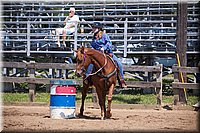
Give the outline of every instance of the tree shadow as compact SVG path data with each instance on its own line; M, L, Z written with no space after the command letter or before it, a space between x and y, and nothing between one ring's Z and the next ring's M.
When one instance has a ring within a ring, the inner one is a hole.
M72 118L61 118L63 119L84 119L97 120L101 120L100 116L94 115L84 115L82 116L78 114L77 113L75 118L74 117ZM47 118L51 119L52 118L48 115L47 115L42 118Z
M79 116L81 115L76 115L76 118L74 119L82 119L95 120L101 120L101 117L97 115L90 115L92 116L87 115ZM119 118L117 117L113 117L109 118L105 118L105 120L119 120Z

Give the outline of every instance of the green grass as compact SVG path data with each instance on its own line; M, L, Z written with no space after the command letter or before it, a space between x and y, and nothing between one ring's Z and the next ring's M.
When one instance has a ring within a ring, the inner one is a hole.
M5 102L27 102L28 100L28 94L26 93L2 93L2 101Z
M3 93L2 97L2 101L5 102L28 102L29 100L28 93ZM36 93L35 97L34 101L35 99L35 102L44 102L48 103L50 98L50 94L48 93Z
M156 96L152 94L148 94L142 95L138 94L134 95L128 94L114 94L113 97L113 101L111 102L118 104L156 104ZM2 101L5 102L9 103L14 102L28 102L28 93L3 93L2 97ZM36 95L34 101L36 102L40 102L49 103L50 99L50 94L48 93L36 93ZM198 102L198 97L196 96L189 96L188 99L188 105L192 105ZM173 96L163 96L163 103L166 104L172 104L173 102ZM87 102L85 103L91 103L92 101L92 93L88 94L85 101ZM79 91L76 96L76 102L79 103L81 102L81 94Z

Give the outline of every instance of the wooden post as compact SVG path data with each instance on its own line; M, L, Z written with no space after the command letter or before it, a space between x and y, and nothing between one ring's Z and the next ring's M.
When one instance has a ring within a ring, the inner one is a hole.
M92 88L92 96L93 108L99 108L98 102L99 104L99 102L96 90L95 88Z
M187 66L187 57L186 53L187 45L187 2L181 2L180 0L178 1L177 14L177 25L176 29L177 27L176 37L177 35L176 44L177 51L176 51L180 58L180 65L183 66ZM179 101L183 103L184 104L186 104L187 100L186 102L186 97L184 93L184 88L179 90ZM185 82L186 82L187 78L185 73L183 73L183 77ZM180 79L180 77L178 78ZM180 81L182 80L178 80Z
M178 105L179 99L179 89L177 88L173 88L174 98L174 105ZM179 78L179 73L178 72L174 72L174 82L179 82L178 76ZM176 66L178 65L173 65ZM173 66L172 69L173 71Z
M33 83L29 83L28 85L29 89L29 102L33 102L35 97L35 86L37 86ZM30 78L34 78L35 77L34 72L35 74L35 69L34 68L30 68ZM30 64L34 64L36 62L34 61L30 61Z
M153 66L153 60L152 56L148 56L145 62L146 65L149 66ZM151 82L153 76L153 72L147 72L147 82ZM149 92L147 93L152 94L154 92L153 88L149 88L148 91L145 92ZM157 73L156 72L157 76L156 75L157 79L159 78L160 74L161 73ZM162 71L161 70L161 72L162 72ZM160 81L159 80L159 82L160 82Z
M157 102L157 106L161 106L162 104L162 71L163 65L161 64L159 64L160 68L160 72L157 72L156 75L156 81L159 82L160 82L160 87L158 87L156 88Z

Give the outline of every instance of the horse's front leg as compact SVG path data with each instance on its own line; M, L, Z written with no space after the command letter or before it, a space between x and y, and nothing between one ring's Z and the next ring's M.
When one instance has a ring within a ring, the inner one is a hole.
M106 99L106 92L104 92L102 98L102 107L101 111L102 111L101 115L101 119L104 120L106 117L106 107L105 103ZM104 90L103 89L103 91L104 91Z
M99 99L99 103L101 110L101 120L104 120L106 117L106 110L105 103L106 93L102 91L104 90L101 90L105 88L99 87L101 88L96 88L97 94Z
M111 111L111 107L112 97L115 85L113 84L112 84L109 89L108 96L108 106L106 114L106 118L110 118L112 115Z
M83 83L82 97L82 102L80 110L80 114L78 115L83 116L84 108L84 102L87 95L87 93L89 86L88 84Z

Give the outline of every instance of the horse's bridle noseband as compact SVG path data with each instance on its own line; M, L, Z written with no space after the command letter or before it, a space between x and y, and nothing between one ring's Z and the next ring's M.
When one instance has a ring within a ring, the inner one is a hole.
M84 56L83 65L81 69L82 71L86 71L85 64L86 58L86 54L84 50Z

